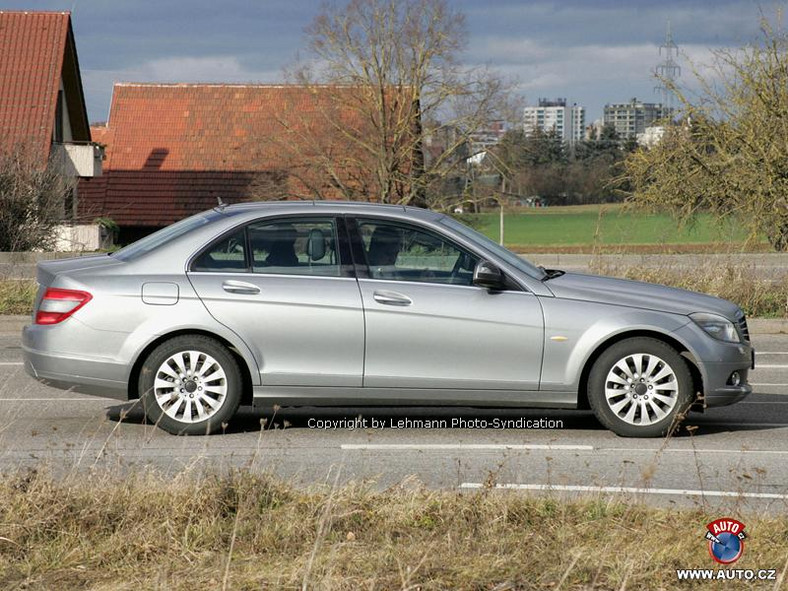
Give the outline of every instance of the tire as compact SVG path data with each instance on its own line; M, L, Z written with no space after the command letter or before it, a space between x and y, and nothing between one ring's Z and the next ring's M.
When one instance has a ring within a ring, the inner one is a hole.
M241 401L243 384L240 370L235 358L225 346L211 338L200 335L183 335L166 341L155 348L143 362L138 383L140 398L148 420L170 433L191 435L210 434L222 429L235 414Z
M613 345L603 352L593 365L588 380L588 397L589 403L598 420L606 427L618 435L626 437L660 437L672 432L686 413L693 400L693 382L687 362L676 350L662 341L645 337L625 339Z

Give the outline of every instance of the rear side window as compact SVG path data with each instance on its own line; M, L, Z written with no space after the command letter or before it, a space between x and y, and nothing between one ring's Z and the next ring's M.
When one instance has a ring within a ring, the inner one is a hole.
M259 274L283 274L339 277L341 269L337 248L337 230L335 220L328 219L305 220L301 219L279 220L255 222L237 230L215 242L194 259L190 270L197 272L253 272Z
M247 228L252 258L252 268L255 273L270 274L287 274L329 276L340 276L340 265L337 249L337 234L335 220L298 220L283 220L253 223Z
M198 256L192 264L192 271L225 272L245 272L249 267L245 244L245 229L240 229L215 243Z

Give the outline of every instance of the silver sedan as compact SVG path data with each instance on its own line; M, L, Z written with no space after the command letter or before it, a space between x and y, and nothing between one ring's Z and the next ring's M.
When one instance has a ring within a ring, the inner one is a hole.
M601 423L622 436L661 436L671 431L689 409L736 403L752 391L746 380L754 358L744 315L737 305L715 297L644 283L551 270L534 266L449 216L410 207L328 202L281 202L222 206L181 221L112 254L38 263L39 289L32 323L23 330L24 363L29 374L51 385L128 400L140 399L150 420L173 434L204 434L220 430L242 404L295 406L447 405L491 407L591 408Z

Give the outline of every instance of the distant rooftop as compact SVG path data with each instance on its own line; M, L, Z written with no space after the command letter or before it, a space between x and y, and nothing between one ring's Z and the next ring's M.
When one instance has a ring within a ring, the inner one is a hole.
M552 99L540 98L538 101L538 107L566 107L567 102L567 98L558 98Z

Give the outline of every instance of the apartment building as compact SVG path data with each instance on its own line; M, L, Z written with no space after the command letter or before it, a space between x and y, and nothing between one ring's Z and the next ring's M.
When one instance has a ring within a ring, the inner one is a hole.
M538 129L546 133L554 132L566 142L573 143L584 139L585 133L585 108L576 104L568 105L565 97L555 99L539 99L536 106L527 106L524 110L524 130L527 136L534 133Z

